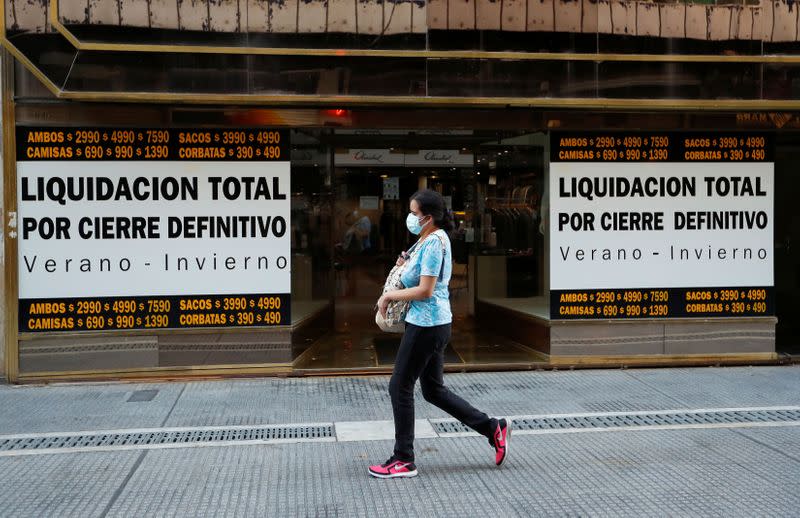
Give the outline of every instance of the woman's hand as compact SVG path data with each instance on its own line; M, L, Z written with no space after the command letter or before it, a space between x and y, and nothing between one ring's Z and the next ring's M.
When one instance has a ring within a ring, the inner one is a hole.
M381 316L385 318L386 317L386 313L390 300L385 296L387 295L382 295L379 299L377 303L378 311L380 312Z
M396 266L402 266L406 261L408 257L408 254L404 251L399 255L397 260L396 262Z

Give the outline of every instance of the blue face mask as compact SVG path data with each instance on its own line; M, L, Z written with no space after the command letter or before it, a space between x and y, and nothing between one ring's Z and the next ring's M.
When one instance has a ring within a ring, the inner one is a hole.
M409 231L410 232L415 235L419 235L421 232L424 225L420 225L419 218L412 213L409 213L407 217L406 224Z

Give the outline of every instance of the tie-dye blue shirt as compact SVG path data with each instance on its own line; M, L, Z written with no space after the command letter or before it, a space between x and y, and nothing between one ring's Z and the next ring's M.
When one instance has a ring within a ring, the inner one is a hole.
M448 287L452 272L451 246L447 233L442 230L438 230L433 233L438 235L441 239L432 234L421 244L411 258L401 277L401 281L406 288L419 286L421 275L438 277L436 283L432 297L423 300L411 301L405 322L424 327L430 327L452 323L452 316L449 298L449 291Z

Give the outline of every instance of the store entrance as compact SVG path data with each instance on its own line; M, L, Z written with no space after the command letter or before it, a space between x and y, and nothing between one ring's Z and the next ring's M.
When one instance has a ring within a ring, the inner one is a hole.
M450 200L455 192L458 197L465 191L464 179L471 173L454 167L428 174L402 166L377 169L366 167L337 167L336 176L339 187L335 217L335 254L334 267L336 279L335 316L335 332L348 336L353 349L371 357L376 366L393 366L401 335L380 333L374 322L374 307L377 297L381 292L386 273L391 269L399 252L408 249L414 242L413 236L406 230L405 223L409 197L420 187L438 188ZM467 286L466 250L460 250L454 261L454 272L451 284L451 304L456 315L466 312ZM445 362L450 363L463 363L462 359L450 344L445 351ZM389 192L388 198L383 193Z
M501 268L487 269L505 256L508 250L497 248L497 230L487 226L488 220L481 222L482 211L497 204L496 190L499 183L511 195L513 183L522 172L502 166L515 160L523 167L522 155L528 158L525 170L529 177L543 174L541 153L537 152L538 163L518 145L504 143L504 137L495 133L481 135L471 131L433 133L383 132L331 133L332 165L332 224L333 328L295 362L295 369L392 369L402 335L381 333L374 321L374 307L386 276L400 252L409 248L416 238L407 231L405 224L410 196L419 189L428 188L441 192L457 226L450 236L453 253L453 273L450 284L450 298L454 316L452 341L445 350L445 364L452 370L474 365L528 365L546 360L540 352L496 331L476 309L477 292L501 281L504 296L508 281L504 262ZM541 290L539 261L526 261L534 265L522 276L537 277L533 290ZM512 289L520 289L518 283L512 282Z
M796 173L800 165L800 136L789 135L784 137L779 137L776 144L775 176L776 180L775 211L775 269L776 311L778 319L776 330L776 347L778 352L796 355L800 355L800 320L796 317L800 306L800 213L797 209L797 201L800 197L800 176Z

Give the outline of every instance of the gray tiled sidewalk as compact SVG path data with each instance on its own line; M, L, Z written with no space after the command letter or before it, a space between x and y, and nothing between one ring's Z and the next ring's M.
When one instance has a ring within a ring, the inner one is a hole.
M800 426L762 428L659 430L515 436L508 464L496 470L486 440L478 437L419 439L416 447L421 476L415 479L387 481L368 479L365 466L390 455L391 441L340 442L53 454L0 457L0 516L348 516L650 516L796 516L800 503ZM376 420L392 419L385 377L357 378L255 379L181 383L64 385L36 387L0 386L0 434L131 428ZM800 405L800 366L777 367L672 369L452 374L445 377L449 387L491 414L533 414ZM418 397L417 418L446 417ZM134 391L159 390L153 401L126 402Z

